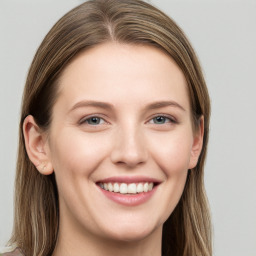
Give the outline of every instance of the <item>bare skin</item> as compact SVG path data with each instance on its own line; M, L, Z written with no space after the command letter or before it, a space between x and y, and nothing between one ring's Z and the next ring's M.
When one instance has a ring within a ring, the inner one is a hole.
M161 256L162 225L172 212L180 199L186 181L187 171L196 165L202 146L203 132L203 118L197 132L192 130L191 113L185 77L174 61L160 50L147 46L136 46L113 43L106 43L79 54L65 69L59 82L59 95L53 109L53 117L50 129L47 134L40 132L32 116L27 117L24 123L24 131L27 150L31 160L42 174L46 175L55 172L59 195L60 207L60 228L54 256L102 256L118 255L149 256ZM99 186L104 183L113 185L117 179L120 183L155 183L149 196L135 195L110 192ZM139 203L134 205L134 197Z

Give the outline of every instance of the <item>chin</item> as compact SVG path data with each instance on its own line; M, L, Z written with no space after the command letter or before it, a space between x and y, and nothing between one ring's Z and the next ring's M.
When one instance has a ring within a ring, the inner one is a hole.
M116 224L115 229L111 229L111 231L104 233L112 240L113 240L121 242L135 242L140 241L144 239L154 233L155 231L160 228L154 227L148 224L146 225L137 225L131 224L129 225L125 225L121 227L120 225L117 225Z

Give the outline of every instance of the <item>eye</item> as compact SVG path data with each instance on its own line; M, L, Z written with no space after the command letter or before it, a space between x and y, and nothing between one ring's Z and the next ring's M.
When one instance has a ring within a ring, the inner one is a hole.
M172 119L168 117L162 115L158 115L160 116L157 116L153 118L149 121L149 123L154 124L159 124L157 125L169 123L174 123L176 122Z
M100 125L105 123L104 119L101 118L96 116L92 116L92 117L87 118L81 121L80 123L82 124L84 123L90 125L97 126L95 125Z

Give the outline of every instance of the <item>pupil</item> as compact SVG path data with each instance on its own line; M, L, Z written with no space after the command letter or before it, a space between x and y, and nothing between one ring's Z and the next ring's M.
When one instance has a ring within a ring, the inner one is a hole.
M93 117L90 119L90 123L93 124L99 124L99 118L95 117Z
M165 119L165 117L159 116L160 117L156 117L155 119L157 123L164 123Z

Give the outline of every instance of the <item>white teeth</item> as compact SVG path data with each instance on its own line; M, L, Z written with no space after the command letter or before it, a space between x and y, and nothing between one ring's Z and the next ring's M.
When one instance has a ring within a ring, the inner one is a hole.
M142 183L138 183L140 184L137 184L137 193L140 193L144 191L144 188Z
M132 194L136 194L136 184L132 183L133 184L129 184L128 187L128 193Z
M119 192L119 184L118 183L114 183L114 192Z
M114 189L111 183L108 183L108 189L111 193Z
M145 183L144 186L144 192L148 192L148 183Z
M128 188L127 184L123 183L120 185L120 193L123 194L127 194L128 190Z
M131 184L121 183L100 183L99 186L105 190L112 192L124 194L133 194L151 191L152 190L154 186L153 182L147 183L149 182L142 183L142 182L137 184L135 183L129 183Z

